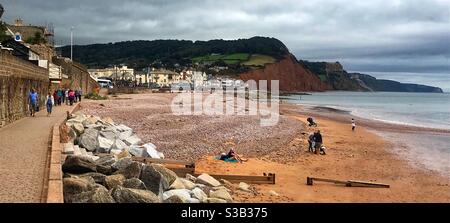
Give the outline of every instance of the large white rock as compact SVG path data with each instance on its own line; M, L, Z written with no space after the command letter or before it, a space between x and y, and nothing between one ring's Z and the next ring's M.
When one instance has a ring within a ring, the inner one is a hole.
M251 192L250 187L250 185L249 185L244 182L240 182L239 185L239 189L243 191L250 192Z
M127 131L131 131L133 130L129 127L125 125L121 124L119 125L117 125L116 128L117 130L122 132Z
M130 150L128 150L131 155L138 157L144 157L146 155L145 148L140 146L134 145L133 145L128 149Z
M132 130L128 130L128 131L119 132L119 139L124 140L128 138L133 135L133 134Z
M205 192L199 188L195 188L190 192L192 193L192 197L198 199L200 202L205 203L206 203L208 198L206 194L207 193L203 193Z
M75 134L80 135L84 133L84 126L80 123L73 123L72 128L77 133Z
M210 192L210 198L216 198L226 200L228 202L232 202L233 200L230 194L224 189L219 189L221 190L211 191Z
M137 145L143 142L142 141L137 135L133 135L129 137L124 140L124 141L126 144L131 146L132 145Z
M184 188L191 190L195 188L196 187L195 183L192 182L186 179L182 178L178 178L182 184L183 184Z
M144 144L143 146L146 150L147 155L152 158L161 159L161 157L159 155L155 145L151 143L146 143L148 144Z
M176 196L180 198L183 202L187 202L188 199L191 198L190 193L190 191L186 189L176 189L174 190L170 190L163 193L163 200L166 200L172 196Z
M63 152L65 154L74 154L74 144L69 142L70 143L64 143L64 147Z
M122 151L123 150L129 148L129 146L125 144L122 140L118 139L117 138L111 148L111 149L116 150Z
M202 174L196 178L196 183L202 184L214 187L220 186L221 184L221 183L209 175L205 173Z
M113 141L103 137L99 136L98 139L98 145L97 152L102 153L109 153L113 144Z
M117 138L117 133L113 131L102 130L104 131L100 131L100 135L103 137L113 141Z

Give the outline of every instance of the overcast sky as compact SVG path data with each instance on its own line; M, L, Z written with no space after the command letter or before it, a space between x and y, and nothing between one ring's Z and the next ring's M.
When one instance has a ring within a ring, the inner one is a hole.
M57 44L69 44L71 26L75 27L74 36L76 44L104 43L128 40L179 39L198 40L249 38L253 36L265 36L277 38L284 42L293 54L299 59L327 61L340 61L349 71L412 72L421 72L450 73L450 0L376 0L366 1L344 0L337 1L303 0L185 0L94 0L0 0L6 10L3 20L11 23L15 18L20 17L27 23L37 24L54 23Z

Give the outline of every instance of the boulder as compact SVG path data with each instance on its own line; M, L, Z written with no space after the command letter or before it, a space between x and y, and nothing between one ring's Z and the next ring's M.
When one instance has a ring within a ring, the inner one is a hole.
M172 196L167 199L163 200L163 203L184 203L182 199L182 198L179 197L175 195L173 196Z
M74 177L64 178L63 179L63 189L64 197L67 197L74 194L78 194L84 192L86 192L93 189L95 185L95 180L91 177L86 177L82 178L75 176Z
M111 194L114 199L117 203L159 203L160 201L158 197L153 193L151 192L152 191L127 188L120 186L116 186L111 192Z
M74 144L70 142L68 143L64 143L63 153L66 154L74 154Z
M195 198L188 198L186 201L186 203L201 203L200 200L199 200Z
M186 188L185 187L181 180L180 179L182 178L178 178L169 186L169 190L178 189L188 189Z
M249 185L244 182L240 182L239 185L239 189L246 192L251 192L250 187L250 185Z
M80 135L84 133L84 126L80 123L75 123L70 127L77 133L75 134Z
M95 163L92 160L77 156L67 156L65 161L62 167L63 172L79 174L84 173L91 172L95 172L97 171Z
M140 178L144 183L148 190L152 190L151 191L159 196L166 190L167 190L173 181L171 181L171 178L167 177L167 172L165 177L163 173L162 174L161 168L154 164L149 164L151 165L144 165L141 171L141 175Z
M87 178L91 177L94 181L94 182L98 184L105 185L105 181L106 175L101 173L93 172L89 172L91 173L86 173L78 176L78 177L83 178Z
M192 174L187 173L185 178L190 181L195 183L196 179L196 177L191 175Z
M98 145L98 131L94 129L86 129L83 135L82 134L79 140L79 145L89 151L94 151L97 149Z
M143 146L145 149L146 154L144 156L158 159L162 159L161 158L159 155L155 145L151 143L146 143L148 144L144 144Z
M112 118L108 117L107 117L102 120L105 124L107 124L113 126L114 124L114 122Z
M222 199L214 198L208 198L207 201L207 203L227 203L227 201Z
M161 173L165 181L167 181L168 185L171 185L178 177L175 172L161 165L156 164L152 164L157 171Z
M111 155L110 154L100 157L97 161L96 159L96 164L99 165L104 165L106 166L114 164L117 161L114 155Z
M98 173L101 173L106 175L110 175L115 171L111 166L107 165L97 165L96 168Z
M67 195L69 196L64 196L64 199L66 203L115 203L114 199L111 196L106 188L102 186L97 184L93 189L88 191L77 194Z
M143 142L142 141L137 135L133 135L129 137L127 137L127 138L123 140L126 144L130 146L133 145L137 145Z
M122 174L127 179L135 178L139 178L140 177L141 169L141 163L133 161L131 164L122 169L120 169L115 173L118 174Z
M165 159L165 157L163 153L161 152L157 152L157 153L160 158L161 159Z
M114 142L113 141L103 137L99 136L98 137L98 146L96 151L100 153L109 153Z
M117 186L122 186L125 180L126 180L124 176L120 174L114 174L116 175L106 176L105 179L105 185L108 189L112 189L116 187Z
M111 148L112 149L121 151L125 149L129 148L129 146L121 140L120 139L116 139L114 142L114 143Z
M191 192L193 198L195 198L199 200L200 202L205 203L207 202L207 198L208 198L206 194L202 189L198 188L194 188Z
M226 200L228 202L232 202L233 200L231 196L228 192L227 190L223 189L218 189L220 190L212 191L209 193L210 198L216 198Z
M220 182L227 188L231 190L234 190L235 189L235 185L228 181L224 179L221 179Z
M129 127L123 124L119 124L121 125L117 125L116 128L118 131L123 132L127 131L131 131L133 130Z
M83 126L87 127L89 125L94 125L99 119L98 117L94 117L92 116L87 118L82 122Z
M101 130L99 134L101 134L99 135L105 138L114 142L117 137L117 134L115 132L111 131L107 131L103 130L102 132Z
M126 148L125 150L121 151L117 156L118 159L125 158L131 158L132 156Z
M139 157L144 157L146 155L145 148L140 146L134 145L132 145L129 149L129 153L134 156Z
M186 203L189 198L191 198L190 193L190 191L186 189L176 189L174 190L170 190L163 193L163 200L165 200L173 196L176 196L180 198L183 202L184 203Z
M177 178L181 181L185 188L191 190L195 188L196 187L195 183L192 182L186 179L182 178Z
M111 149L110 151L110 155L111 154L118 158L118 155L122 153L122 150Z
M124 181L123 186L123 187L128 188L136 189L147 190L146 186L145 185L142 181L137 178L132 178Z
M127 130L129 131L120 132L119 134L119 138L120 140L124 140L128 138L133 135L133 134L132 130Z
M198 183L214 187L222 185L220 184L221 183L209 175L205 173L202 174L196 178L196 183Z
M118 161L111 165L111 167L117 170L125 169L127 167L133 162L131 158L127 157L123 158L122 158L118 160Z
M86 129L91 129L99 131L103 129L101 128L104 126L97 124L88 124L90 125L86 125L85 128Z

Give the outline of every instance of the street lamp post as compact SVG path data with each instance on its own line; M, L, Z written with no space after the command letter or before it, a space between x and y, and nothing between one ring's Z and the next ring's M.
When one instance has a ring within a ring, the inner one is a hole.
M73 62L73 31L74 27L72 25L71 30L71 57L70 57Z

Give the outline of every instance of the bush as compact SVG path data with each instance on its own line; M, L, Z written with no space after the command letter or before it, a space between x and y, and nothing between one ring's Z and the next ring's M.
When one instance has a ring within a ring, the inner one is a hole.
M98 93L90 93L86 95L85 96L86 99L99 100L107 100L108 98L109 97L99 95Z

